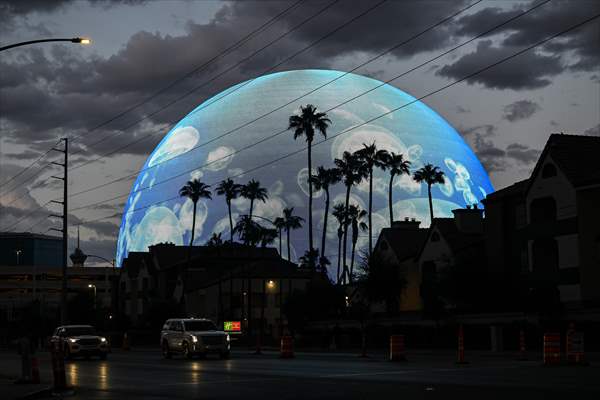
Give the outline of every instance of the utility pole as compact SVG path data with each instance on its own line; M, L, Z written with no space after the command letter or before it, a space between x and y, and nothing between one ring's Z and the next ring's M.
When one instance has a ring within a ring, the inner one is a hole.
M63 177L52 176L52 178L58 179L63 181L63 201L61 202L53 200L54 203L62 204L63 208L63 212L62 215L50 215L53 217L62 218L63 225L61 229L53 228L49 229L62 232L63 239L62 248L63 259L62 266L62 282L60 308L60 316L61 324L63 325L67 323L67 268L68 258L67 256L68 250L68 179L68 138L65 137L60 140L64 142L64 150L53 148L52 150L64 153L64 164L53 162L51 163L63 167L64 171Z

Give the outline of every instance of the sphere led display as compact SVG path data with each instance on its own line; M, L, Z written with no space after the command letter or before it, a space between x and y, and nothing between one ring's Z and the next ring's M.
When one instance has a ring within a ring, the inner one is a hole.
M478 202L493 190L489 178L476 156L451 125L426 105L413 97L395 87L373 79L354 74L328 70L299 70L271 74L238 84L205 101L174 126L149 156L138 176L125 207L119 235L116 258L119 266L129 251L147 251L149 245L165 242L181 245L188 244L191 236L192 201L178 196L179 189L189 180L197 178L213 187L229 176L241 185L255 178L268 190L268 201L255 203L253 214L272 220L281 215L284 208L294 206L294 213L305 219L304 228L291 232L292 259L297 259L308 247L307 223L308 215L307 153L304 137L294 141L292 131L286 131L289 116L298 112L300 105L313 104L331 119L327 142L317 133L313 147L313 169L321 165L330 168L345 150L354 151L374 141L378 148L403 154L412 164L413 171L427 163L439 166L446 175L446 183L432 188L435 217L450 217L453 209ZM395 177L393 210L395 219L416 218L425 226L430 224L426 186L413 181L409 175ZM213 193L213 200L200 200L197 207L194 245L204 244L213 233L222 233L222 239L229 239L229 224L225 199ZM373 185L373 235L377 235L382 228L390 225L387 199L389 174L376 169ZM313 217L315 246L320 246L326 196L321 192L314 192ZM328 220L326 254L334 266L337 261L337 223L331 215ZM364 181L352 189L351 202L366 210L368 204L368 182ZM242 197L232 201L233 220L249 212L249 201ZM330 190L332 205L345 199L345 190L341 182ZM364 247L369 237L361 235L357 248ZM260 224L269 225L264 219Z

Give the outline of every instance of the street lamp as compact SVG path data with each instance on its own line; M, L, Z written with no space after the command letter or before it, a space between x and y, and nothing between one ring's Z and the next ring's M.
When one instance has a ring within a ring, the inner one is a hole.
M19 263L20 259L20 255L22 254L22 250L15 250L16 258L16 265L17 265L21 264Z
M74 38L62 38L44 39L34 40L22 42L17 43L1 47L0 46L0 51L2 51L16 47L39 43L48 42L68 42L80 44L87 45L91 44L91 39L83 37L76 37Z
M97 289L96 285L92 284L88 284L88 288L93 288L94 298L93 307L94 305L94 310L96 310L96 297Z

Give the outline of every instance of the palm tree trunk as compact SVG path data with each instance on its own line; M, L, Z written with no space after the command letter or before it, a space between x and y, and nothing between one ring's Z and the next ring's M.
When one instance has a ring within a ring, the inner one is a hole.
M312 251L314 247L313 246L313 238L312 209L313 194L312 187L312 180L310 179L312 174L312 140L308 140L308 173L309 195L309 250ZM309 267L314 268L314 264Z
M279 234L279 252L281 258L282 256L282 232L281 228L278 228Z
M373 169L371 166L369 173L369 208L368 212L369 236L369 257L372 253L372 202L373 180Z
M324 188L326 195L326 201L325 208L324 221L322 237L321 246L321 257L325 257L325 253L326 237L327 230L328 214L330 201L328 188Z
M290 240L290 229L288 228L286 229L287 239L287 245L288 261L291 261L291 257Z
M343 246L343 260L342 258L343 266L343 270L342 275L344 279L345 284L345 279L346 273L348 268L346 263L347 247L347 243L348 225L344 219L344 225ZM344 218L345 220L348 212L349 204L349 200L351 185L348 185L346 190L345 209L345 214Z
M392 190L393 186L394 174L391 174L390 180L389 183L388 204L389 209L390 221L390 227L392 226L393 222L393 199Z
M253 205L254 201L253 197L251 200L250 198L250 205L249 214L249 218L252 219Z
M349 281L349 283L353 283L351 282L353 271L354 261L355 255L355 251L356 241L353 240L352 245L351 259L351 263L350 270L348 275Z
M231 202L229 199L227 202L229 218L230 230L230 242L233 243L233 225L231 207Z
M431 190L431 184L428 184L428 195L430 214L430 227L433 223L434 216L433 212L433 208Z
M197 207L197 202L194 202L193 205L193 218L191 234L190 245L189 243L190 248L190 250L193 244L195 232L196 213Z
M340 279L340 274L341 254L341 250L342 236L338 234L338 254L337 273L337 281L336 281L339 285ZM340 228L339 226L338 230L343 228L342 227L340 224Z

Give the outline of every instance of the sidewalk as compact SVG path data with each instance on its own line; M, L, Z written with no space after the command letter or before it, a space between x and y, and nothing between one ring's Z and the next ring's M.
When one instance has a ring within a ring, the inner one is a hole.
M44 394L48 394L50 389L50 385L46 383L38 384L14 384L15 378L8 377L4 375L0 375L0 396L4 399L8 400L25 399L31 399L43 397L38 395Z

